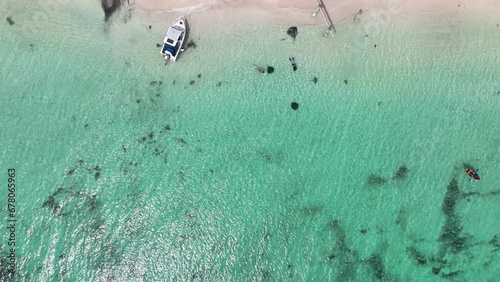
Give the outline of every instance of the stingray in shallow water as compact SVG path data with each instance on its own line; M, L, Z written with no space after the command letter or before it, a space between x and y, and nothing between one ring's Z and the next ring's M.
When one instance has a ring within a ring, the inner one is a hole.
M298 35L298 31L297 27L291 26L293 27L291 27L287 30L287 34L293 38L294 40L294 42L297 35Z

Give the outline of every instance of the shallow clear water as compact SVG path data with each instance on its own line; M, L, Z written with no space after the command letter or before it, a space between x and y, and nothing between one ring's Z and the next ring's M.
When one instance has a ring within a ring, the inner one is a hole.
M499 137L500 76L498 50L500 31L493 22L428 14L415 17L399 15L386 22L341 23L336 37L323 38L323 27L300 27L295 43L285 34L288 26L239 23L215 33L192 25L190 37L198 47L188 48L176 64L164 65L157 48L172 14L147 15L134 11L131 18L120 14L105 28L99 6L54 3L20 10L21 4L11 2L0 10L13 18L15 25L1 24L0 114L1 170L13 167L17 170L17 256L19 281L198 281L424 281L428 280L491 281L500 274L498 218L500 214ZM463 165L480 168L481 181L469 182ZM252 65L275 67L274 74L258 74ZM288 57L294 56L299 69L293 73ZM290 102L300 103L297 112L291 109ZM2 208L3 224L8 212ZM1 252L9 253L5 242Z

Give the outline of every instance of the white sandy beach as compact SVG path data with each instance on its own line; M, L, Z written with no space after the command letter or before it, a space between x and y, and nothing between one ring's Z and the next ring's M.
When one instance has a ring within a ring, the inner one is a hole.
M310 24L314 25L323 23L322 15L317 15L322 20L312 20L311 15L318 5L316 0L205 0L201 1L191 0L166 1L161 0L135 0L136 7L146 11L170 11L181 14L185 13L194 14L203 12L203 22L209 23L215 21L246 20L250 19L262 21L269 21L281 23ZM339 23L355 15L361 8L365 13L371 10L384 11L389 15L412 14L426 12L447 12L461 14L476 14L489 17L500 14L500 0L457 1L451 0L423 0L419 1L399 0L324 0L325 5L334 23Z

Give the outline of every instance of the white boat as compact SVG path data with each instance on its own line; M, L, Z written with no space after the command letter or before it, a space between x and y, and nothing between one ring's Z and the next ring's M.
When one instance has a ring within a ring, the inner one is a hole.
M166 58L164 59L171 62L175 62L180 52L184 50L182 47L185 38L186 32L186 21L185 17L180 17L175 20L169 28L164 39L163 44L161 51L161 56Z

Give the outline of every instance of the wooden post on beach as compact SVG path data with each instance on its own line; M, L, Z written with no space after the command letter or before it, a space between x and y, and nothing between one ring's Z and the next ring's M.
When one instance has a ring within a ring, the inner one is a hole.
M316 16L318 12L318 10L321 10L322 13L328 26L323 35L325 36L328 34L326 33L331 33L332 37L336 32L336 31L332 21L330 17L322 0L317 0L318 4L318 6L314 13L313 12L313 16Z

